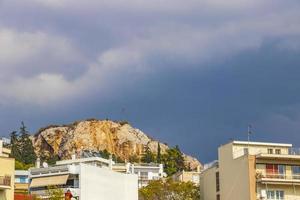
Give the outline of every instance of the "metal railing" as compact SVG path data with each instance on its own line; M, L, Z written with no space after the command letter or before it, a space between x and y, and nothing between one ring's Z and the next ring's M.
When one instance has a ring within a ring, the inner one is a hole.
M11 184L11 177L9 176L0 176L0 186L9 186L10 188Z
M256 176L259 179L266 178L271 179L275 179L290 180L299 180L300 182L300 175L296 175L294 174L290 175L282 174L272 174L266 173L268 174L257 173Z

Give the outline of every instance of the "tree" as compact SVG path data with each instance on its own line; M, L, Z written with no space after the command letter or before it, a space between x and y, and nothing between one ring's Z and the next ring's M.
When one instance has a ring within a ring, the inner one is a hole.
M18 133L14 131L10 134L11 140L11 152L12 150L11 156L15 158L15 160L20 162L18 167L22 168L22 167L26 168L30 165L35 163L36 157L31 139L30 140L30 135L24 123L25 122L22 122Z
M20 161L21 161L26 164L32 164L35 162L36 158L36 157L31 139L30 140L30 135L28 131L27 132L27 128L25 125L23 121L21 122L20 133L20 137L19 142L20 142L19 146L21 151L21 156L22 156Z
M102 158L109 159L111 154L105 149L103 151L99 151L99 155L100 154Z
M177 172L185 169L184 160L182 153L177 145L175 148L171 148L166 151L166 154L163 154L162 159L162 163L164 164L165 172L166 172L168 176L172 175Z
M17 160L21 160L21 154L19 144L19 140L18 136L17 131L13 131L10 135L11 141L11 146L10 144L11 152L11 157L15 158Z
M155 162L155 157L153 153L152 154L151 150L147 144L146 148L145 153L141 159L142 162L145 163L150 163Z
M49 186L47 189L46 193L48 197L48 200L63 200L64 198L64 191L60 188L59 188L56 186Z
M157 154L156 159L157 163L161 163L161 149L160 144L158 141Z
M152 181L150 182L148 186L144 187L139 190L139 200L200 200L200 188L193 183L191 182L175 182L170 178L165 181L160 180Z
M139 157L136 155L131 155L129 158L129 162L132 163L139 163L140 161Z

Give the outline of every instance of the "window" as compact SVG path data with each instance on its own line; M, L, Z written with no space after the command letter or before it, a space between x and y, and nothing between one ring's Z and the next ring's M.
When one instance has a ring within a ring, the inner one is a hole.
M284 165L268 164L266 164L266 174L268 178L285 178L286 170L286 166Z
M286 168L286 166L284 165L278 165L278 170L279 178L285 178Z
M220 194L217 194L216 199L219 200L220 200Z
M148 172L140 172L140 179L147 180L148 180Z
M216 172L216 191L219 192L220 190L220 185L219 176L219 172Z
M267 199L270 200L283 200L284 198L284 191L274 190L269 191L271 190L267 191Z
M20 177L19 179L20 183L28 183L27 178L28 177Z
M268 154L273 154L273 149L268 149Z
M275 152L275 154L281 154L281 149L276 149Z
M300 179L300 166L292 166L292 171L293 179Z

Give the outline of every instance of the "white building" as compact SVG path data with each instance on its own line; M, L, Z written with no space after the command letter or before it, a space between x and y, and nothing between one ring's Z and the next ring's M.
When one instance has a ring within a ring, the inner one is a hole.
M97 157L77 159L73 158L72 160L58 161L54 167L47 167L45 163L43 168L38 168L30 169L30 193L35 194L43 198L47 198L46 191L48 186L58 186L65 191L70 190L74 196L79 200L138 200L138 179L137 175L131 174L124 174L111 171L112 161Z
M138 184L139 188L147 186L151 180L158 180L163 178L166 177L166 173L164 171L163 164L157 164L153 163L147 164L135 164L127 163L125 164L121 163L117 163L119 164L114 164L112 168L115 171L130 174L134 174L138 175Z

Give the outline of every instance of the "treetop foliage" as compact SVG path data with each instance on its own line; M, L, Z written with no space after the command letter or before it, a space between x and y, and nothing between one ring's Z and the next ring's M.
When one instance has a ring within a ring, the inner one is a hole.
M165 181L161 180L159 180L151 181L148 186L144 187L139 190L139 200L200 200L200 188L191 182L175 182L170 178L166 180Z

